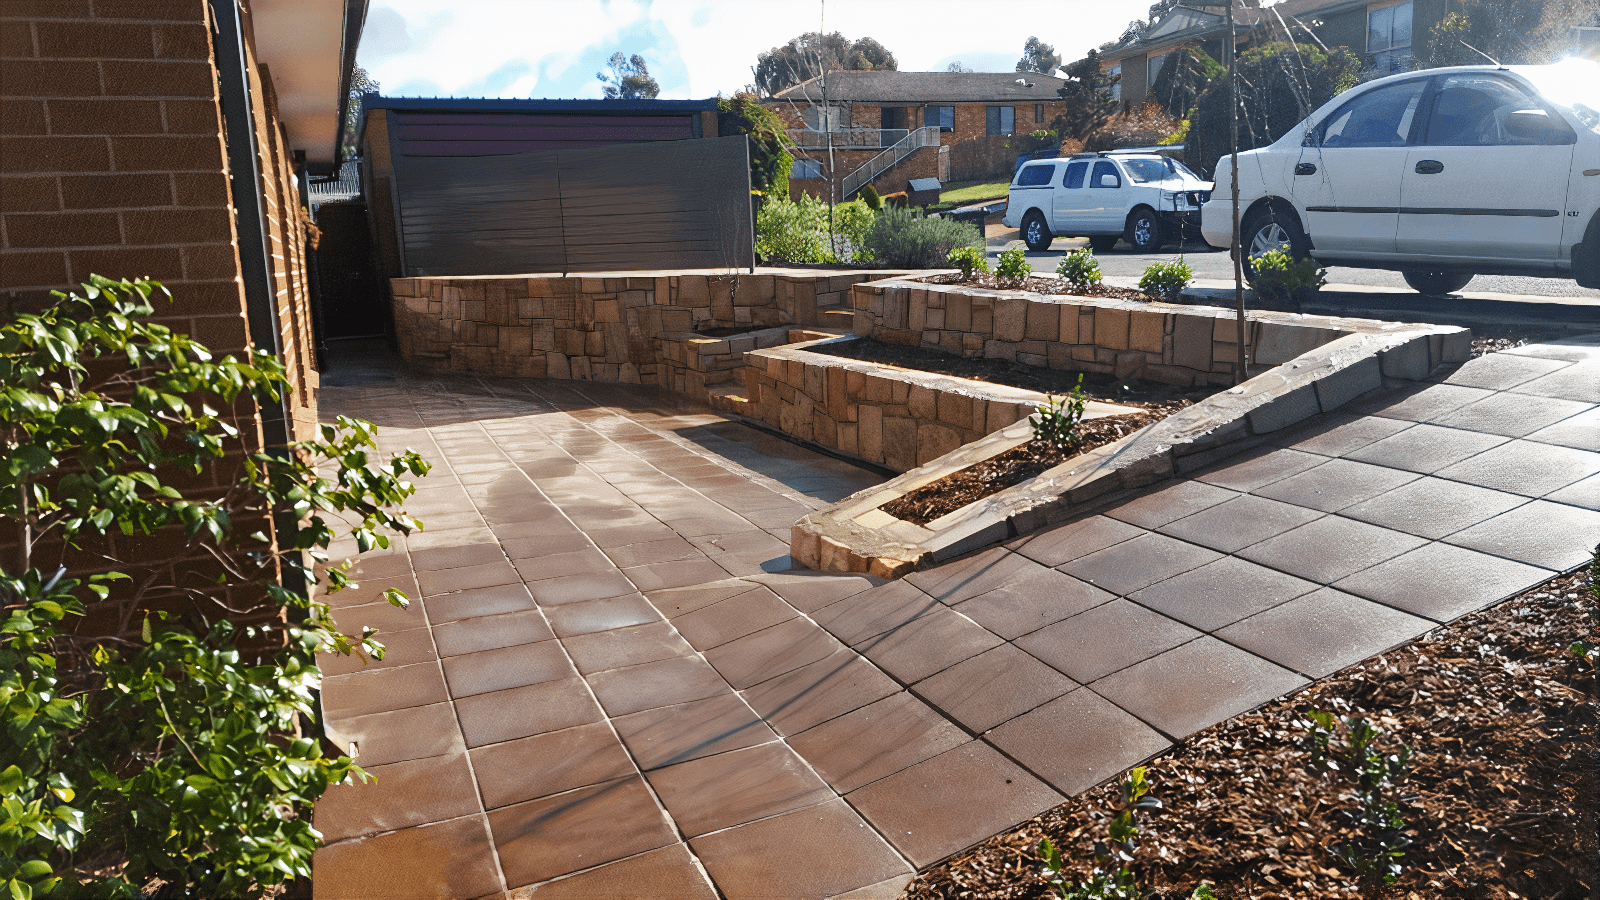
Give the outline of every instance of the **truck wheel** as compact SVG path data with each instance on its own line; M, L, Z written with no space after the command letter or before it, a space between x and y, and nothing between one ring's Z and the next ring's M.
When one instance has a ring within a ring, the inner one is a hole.
M1029 249L1036 252L1048 250L1053 240L1053 236L1049 230L1042 216L1036 209L1025 215L1021 225L1021 231L1023 239Z
M1401 273L1407 284L1421 294L1431 297L1443 297L1463 289L1475 276L1471 273L1454 273L1408 270Z
M1309 240L1294 215L1284 213L1272 206L1266 206L1247 216L1240 227L1240 241L1244 252L1243 273L1252 286L1257 278L1253 260L1270 251L1283 250L1296 259L1304 259L1309 256L1310 248Z
M1105 253L1111 251L1114 247L1118 240L1118 236L1091 236L1088 240L1092 251L1096 253Z
M1128 221L1124 237L1136 252L1153 252L1159 249L1164 240L1162 225L1153 211L1148 209L1139 209L1134 212Z

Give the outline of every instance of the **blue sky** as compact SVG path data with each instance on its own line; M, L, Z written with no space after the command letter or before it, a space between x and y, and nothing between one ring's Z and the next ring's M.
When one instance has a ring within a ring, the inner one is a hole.
M566 98L599 98L602 84L595 78L613 52L644 56L666 99L696 99L735 92L751 81L757 54L819 27L820 0L372 0L358 58L389 95ZM903 71L942 71L955 59L976 71L1012 71L1028 36L1037 36L1070 60L1121 34L1128 21L1145 16L1149 2L1124 0L826 0L826 31L840 31L850 38L872 36L894 53Z

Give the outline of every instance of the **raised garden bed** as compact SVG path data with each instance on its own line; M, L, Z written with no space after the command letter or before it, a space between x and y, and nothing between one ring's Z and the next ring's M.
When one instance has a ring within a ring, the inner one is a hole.
M1075 286L1063 279L1045 276L1029 276L1021 282L1003 281L993 273L975 272L972 278L965 278L959 273L942 273L923 277L918 280L924 283L944 285L960 285L997 290L1019 290L1045 295L1111 298L1136 301L1150 301L1149 297L1139 290L1102 284Z

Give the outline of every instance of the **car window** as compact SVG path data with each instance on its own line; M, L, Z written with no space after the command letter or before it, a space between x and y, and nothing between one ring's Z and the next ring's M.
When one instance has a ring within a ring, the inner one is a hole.
M1127 172L1129 179L1136 183L1160 182L1166 180L1174 170L1168 161L1161 159L1123 159L1122 163Z
M1055 167L1051 164L1033 164L1024 167L1020 172L1016 180L1016 187L1026 187L1045 186L1050 183Z
M1326 148L1355 147L1396 147L1407 145L1415 114L1428 79L1417 79L1386 86L1361 94L1336 110L1317 131L1317 143Z
M1507 80L1486 74L1464 73L1444 77L1435 96L1423 143L1434 146L1490 146L1571 143L1575 138L1569 127L1545 110L1540 102Z
M1121 186L1121 177L1114 163L1108 160L1100 160L1095 163L1089 185L1093 188L1099 188L1104 187L1101 183L1102 176L1109 174L1117 178L1116 188Z
M1064 177L1063 186L1070 189L1077 189L1082 187L1088 165L1086 161L1077 161L1068 164Z

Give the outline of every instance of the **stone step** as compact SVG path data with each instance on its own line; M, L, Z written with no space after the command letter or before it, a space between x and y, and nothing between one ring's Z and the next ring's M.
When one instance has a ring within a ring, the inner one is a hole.
M744 386L735 384L707 385L710 406L718 410L743 414L748 407L750 402L744 394Z
M854 310L843 308L824 308L819 310L819 323L822 327L843 329L847 330L853 327L855 316Z

